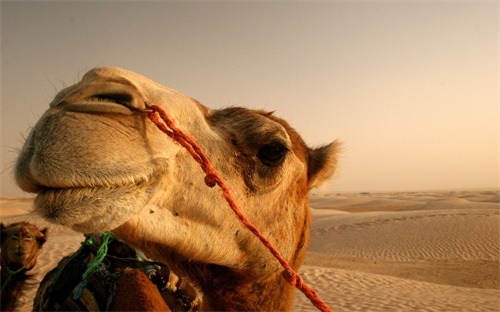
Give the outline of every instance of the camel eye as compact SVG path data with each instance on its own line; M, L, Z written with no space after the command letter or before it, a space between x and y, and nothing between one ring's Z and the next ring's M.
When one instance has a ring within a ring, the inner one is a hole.
M284 160L287 149L282 145L278 143L273 143L275 144L270 144L262 146L258 152L257 156L262 163L267 166L274 167L280 165Z

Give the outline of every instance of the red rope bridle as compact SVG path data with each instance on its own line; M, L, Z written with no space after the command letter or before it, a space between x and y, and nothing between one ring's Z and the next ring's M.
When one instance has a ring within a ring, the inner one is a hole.
M147 115L151 120L163 132L186 149L199 164L206 175L205 178L205 183L210 187L217 185L221 188L223 195L230 207L240 220L270 251L273 255L280 263L285 270L282 275L287 282L296 287L305 294L308 299L321 311L330 312L334 312L319 297L313 289L303 282L302 278L296 273L278 251L274 248L269 240L260 233L256 227L252 225L236 204L228 188L217 173L204 153L191 137L183 132L175 126L174 122L169 117L162 108L156 105L151 105L147 108L153 111Z

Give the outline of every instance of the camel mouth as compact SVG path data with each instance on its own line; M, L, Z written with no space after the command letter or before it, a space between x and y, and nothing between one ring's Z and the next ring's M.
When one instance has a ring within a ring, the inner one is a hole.
M26 180L30 183L30 192L42 197L47 196L47 194L51 194L59 196L64 196L69 194L84 193L94 193L98 190L106 190L111 191L118 188L122 188L135 187L140 188L147 184L155 183L156 179L156 174L146 175L147 176L129 178L125 177L121 177L120 181L109 181L105 179L100 180L96 179L87 179L86 183L78 183L78 181L49 181L45 182L37 181L30 177L30 180Z
M57 178L52 177L36 178L32 176L27 176L23 177L33 184L34 192L40 196L46 196L50 194L63 197L77 194L84 195L87 193L90 195L98 193L113 193L120 189L126 190L129 189L139 189L147 187L155 183L164 175L168 173L168 162L164 159L154 159L149 165L132 168L132 167L123 168L99 177L74 174L73 179L68 179L63 175L54 174Z
M146 187L156 182L157 180L156 175L155 174L135 179L129 183L125 182L105 183L99 183L97 182L86 185L83 184L78 186L65 186L37 185L38 190L36 192L37 196L71 196L76 194L83 195L87 193L87 196L92 196L99 192L108 192L112 193L119 189L138 188L138 189Z
M17 252L14 254L14 258L19 261L23 261L27 259L29 255L29 253L25 252Z
M86 233L105 231L109 231L119 226L135 216L147 203L152 196L154 188L169 172L169 160L164 158L155 158L145 163L134 166L125 165L116 167L100 165L90 174L78 168L69 174L65 171L43 167L27 168L18 171L16 178L19 185L26 191L37 194L34 203L34 212L49 222L71 228L76 231Z
M35 201L36 206L36 200L42 198L46 200L61 200L65 198L74 198L76 195L82 198L94 196L98 193L107 192L112 192L116 189L123 187L124 186L110 186L84 187L86 186L78 187L59 187L39 186L39 190L37 191L37 195ZM51 216L47 215L49 217Z

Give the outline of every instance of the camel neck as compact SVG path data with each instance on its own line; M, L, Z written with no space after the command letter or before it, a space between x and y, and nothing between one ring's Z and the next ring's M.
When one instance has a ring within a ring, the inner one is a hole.
M282 278L281 274L276 274L268 278L260 280L256 280L254 276L237 273L230 269L224 267L213 265L209 265L204 269L200 271L202 275L198 282L208 303L210 310L225 311L290 311L293 298L293 286L291 286Z
M16 303L20 296L25 284L28 277L25 271L18 272L14 275L10 275L2 266L1 274L0 272L1 278L2 287L1 298L1 311L13 311Z

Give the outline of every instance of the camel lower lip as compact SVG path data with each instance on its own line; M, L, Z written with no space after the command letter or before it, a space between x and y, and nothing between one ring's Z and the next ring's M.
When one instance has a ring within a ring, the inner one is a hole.
M109 231L125 222L145 205L148 199L148 183L137 185L114 187L74 188L47 188L42 190L35 199L34 206L37 213L50 222L65 226L69 226L75 230L86 233L100 231Z
M50 221L59 219L60 215L65 211L67 211L66 206L67 208L71 201L75 206L79 202L85 201L93 197L98 190L98 188L86 188L83 187L79 188L43 188L35 199L35 207L42 215L42 216Z

